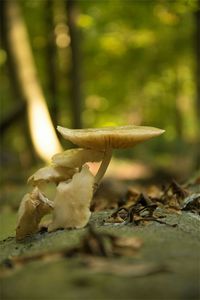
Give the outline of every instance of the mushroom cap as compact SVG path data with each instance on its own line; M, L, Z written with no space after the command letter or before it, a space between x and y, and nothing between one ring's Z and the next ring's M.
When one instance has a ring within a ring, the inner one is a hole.
M38 169L33 175L28 178L28 183L32 184L33 185L39 185L45 182L53 182L58 183L58 182L70 179L76 173L76 169L72 168L63 167L51 165Z
M129 148L134 146L139 143L160 135L165 132L164 130L152 127L128 125L129 126L113 127L96 128L82 129L70 129L59 126L58 125L57 129L65 139L70 141L74 144L84 148L100 150L104 150L108 148L112 148L116 149L123 148Z
M67 150L63 152L55 154L52 158L52 162L57 166L59 166L71 168L78 168L85 164L87 162L98 162L102 160L104 155L104 152L87 149L77 148L78 149L73 149Z

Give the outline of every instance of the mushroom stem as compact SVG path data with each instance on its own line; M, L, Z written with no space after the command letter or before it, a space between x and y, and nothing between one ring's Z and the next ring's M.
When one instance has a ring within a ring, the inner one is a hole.
M104 157L97 173L95 177L94 187L94 191L95 193L98 187L99 183L103 177L107 169L111 159L112 155L112 148L108 148L105 150Z

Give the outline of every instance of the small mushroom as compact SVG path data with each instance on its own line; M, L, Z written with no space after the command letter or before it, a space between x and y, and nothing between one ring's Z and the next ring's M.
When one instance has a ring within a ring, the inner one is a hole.
M98 171L95 177L95 183L94 190L96 190L100 181L104 175L111 159L113 149L125 148L129 148L157 136L161 135L164 131L164 130L152 127L142 126L136 126L128 125L130 126L112 127L99 128L89 129L70 129L58 126L57 129L65 139L70 141L76 145L80 147L101 151L104 151L104 156L102 162Z
M36 186L31 193L27 193L23 198L20 204L20 206L18 212L18 219L16 231L16 238L17 240L21 240L25 238L26 236L31 235L39 231L39 224L43 216L50 213L53 209L53 203L44 196Z
M48 230L50 232L57 229L62 228L82 228L87 224L91 214L90 209L90 203L92 199L93 193L94 176L92 174L89 170L88 166L85 165L80 172L75 174L71 180L67 182L60 182L57 187L57 191L54 203L53 220L51 224L49 225Z
M53 182L57 184L58 183L61 181L67 180L71 178L77 171L76 169L72 168L63 167L59 166L51 165L49 166L48 166L41 168L28 178L28 183L29 183L35 186L40 186L42 183L47 182Z
M73 149L67 150L63 152L56 154L52 157L52 162L57 166L59 166L71 168L79 168L87 162L98 162L102 160L103 158L104 152L102 151L98 151L89 149L85 149L77 148L78 149Z

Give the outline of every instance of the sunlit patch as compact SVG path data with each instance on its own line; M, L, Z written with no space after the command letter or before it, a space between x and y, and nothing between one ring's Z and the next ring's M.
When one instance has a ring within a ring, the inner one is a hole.
M161 22L167 25L176 25L179 21L180 20L177 14L176 14L168 9L162 5L158 4L160 5L156 5L154 10L155 14L160 21ZM181 9L181 6L180 7Z
M58 35L56 39L56 45L60 48L64 48L68 47L68 46L70 43L70 38L66 33L62 33Z
M114 126L112 127L117 126L117 122L109 121L103 121L101 126L104 127Z
M68 33L69 30L67 25L64 23L61 22L57 24L54 31L56 35L58 35L62 33Z
M120 56L124 54L126 50L126 46L125 46L123 38L120 35L119 37L119 33L115 34L107 34L103 36L100 40L100 44L102 48L102 49L111 54L118 56Z
M56 153L62 151L62 149L59 143L54 130L50 117L49 113L45 105L45 104L40 101L35 100L35 101L29 103L28 108L29 121L32 140L36 151L37 153L44 161L49 162L52 156Z
M150 30L146 29L141 29L143 30L135 30L131 33L133 34L129 36L129 44L134 46L137 47L145 47L151 45L155 42L156 38L154 32Z
M77 21L77 25L82 28L91 28L94 22L93 23L93 18L91 16L84 14L80 14L78 17Z
M69 46L70 42L70 37L68 33L69 31L69 29L67 25L61 22L57 24L54 31L55 32L56 40L56 45L60 48L65 48Z

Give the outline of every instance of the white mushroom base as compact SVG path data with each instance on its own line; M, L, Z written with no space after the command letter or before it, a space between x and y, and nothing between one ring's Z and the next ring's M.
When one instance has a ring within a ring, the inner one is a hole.
M57 187L57 191L54 203L53 220L51 224L49 225L48 230L50 232L60 228L82 228L87 225L91 214L90 209L90 204L92 199L93 193L94 177L90 171L89 172L88 166L84 166L81 171L73 176L72 180L65 182L60 182Z

